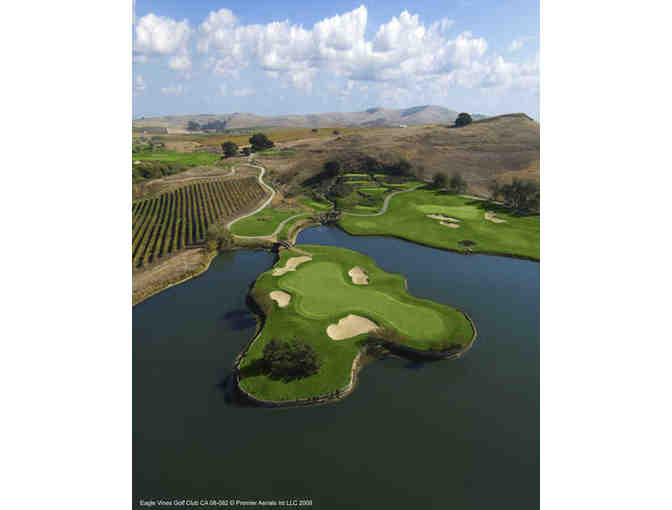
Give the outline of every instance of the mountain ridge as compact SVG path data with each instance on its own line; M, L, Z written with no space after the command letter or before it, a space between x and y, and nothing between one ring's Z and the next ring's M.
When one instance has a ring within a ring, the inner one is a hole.
M229 129L284 127L309 128L322 128L336 126L392 126L443 123L452 123L457 117L458 111L436 105L422 105L406 108L397 109L378 107L378 106L355 112L336 112L314 113L302 115L288 115L266 116L243 112L238 112L223 114L198 114L192 115L145 117L133 120L133 127L163 127L173 130L182 130L186 129L188 122L193 121L201 124L215 120L226 121L226 125ZM472 114L474 120L483 119L487 116L480 114Z

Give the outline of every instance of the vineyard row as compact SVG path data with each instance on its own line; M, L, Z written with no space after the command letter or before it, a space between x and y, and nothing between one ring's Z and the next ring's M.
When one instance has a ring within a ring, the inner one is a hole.
M222 218L233 216L260 200L265 192L254 177L236 180L201 182L185 186L152 199L143 200L133 204L132 215L132 258L134 267L139 267L149 264L166 255L172 254L187 247L204 242L209 225Z

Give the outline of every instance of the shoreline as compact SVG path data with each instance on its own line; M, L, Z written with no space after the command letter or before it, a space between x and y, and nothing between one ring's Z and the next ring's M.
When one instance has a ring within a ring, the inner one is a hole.
M132 300L132 307L143 302L153 296L167 289L185 282L197 277L206 272L209 268L212 261L220 252L215 251L213 252L204 253L204 260L200 269L190 273L183 273L178 280L169 281L164 285L155 286L143 291L139 292L138 291L139 297L133 295ZM182 277L186 274L186 277Z

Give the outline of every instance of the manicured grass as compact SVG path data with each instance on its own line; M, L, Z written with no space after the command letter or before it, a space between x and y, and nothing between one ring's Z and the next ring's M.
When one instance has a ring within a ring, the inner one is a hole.
M332 208L332 204L324 202L319 202L312 199L302 199L297 202L309 208L313 209L317 211L326 211Z
M272 234L282 221L292 216L306 211L299 208L287 208L279 209L268 207L253 215L243 219L233 224L230 231L234 234L244 236L263 236Z
M148 152L144 152L134 153L131 158L135 161L157 161L167 163L174 163L186 166L208 165L217 162L220 158L219 154L201 153L194 153L167 151Z
M540 260L539 242L540 216L515 216L508 210L495 204L448 194L443 194L431 189L421 189L407 193L399 194L391 199L388 211L384 215L373 217L360 217L344 215L338 223L348 233L360 235L391 235L434 247L463 251L464 247L458 243L462 240L469 240L477 242L471 247L474 252L484 252L517 256ZM437 220L428 218L427 214L440 214L461 220L457 229L445 227ZM494 223L484 218L484 213L488 210L495 211L497 217L507 221L504 223Z
M338 341L333 340L326 334L326 328L351 313L369 318L378 324L396 331L407 345L420 349L429 349L446 340L464 346L473 338L473 330L469 321L461 312L445 305L414 297L406 291L404 276L385 272L379 268L370 257L347 249L325 246L302 245L301 250L312 254L312 260L299 265L296 270L280 276L272 276L272 270L263 273L255 283L251 293L267 310L267 317L263 328L241 363L241 387L255 397L270 400L290 400L326 394L342 388L349 383L353 360L361 347L361 341L367 338L366 334ZM316 349L323 362L317 375L289 382L271 380L258 369L264 346L272 339L290 340L296 338L307 342ZM287 308L281 308L267 297L272 290L283 290L293 296ZM369 285L355 285L347 273L354 266L362 267L369 277ZM275 267L284 267L289 258L302 255L291 251L283 251Z
M372 199L367 199L363 197L356 190L344 197L335 199L337 206L341 209L347 211L351 210L354 211L361 207L371 208L375 211L381 208L384 200L384 194L376 194L367 192L363 192L367 194L372 195Z

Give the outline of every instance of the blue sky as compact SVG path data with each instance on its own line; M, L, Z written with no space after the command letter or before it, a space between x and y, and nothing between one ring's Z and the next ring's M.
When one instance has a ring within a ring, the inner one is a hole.
M499 114L520 111L539 119L539 1L435 1L315 2L267 0L224 2L201 0L177 0L151 1L134 1L133 51L133 117L177 114L248 112L264 115L362 110L374 106L394 108L431 104L474 113Z

